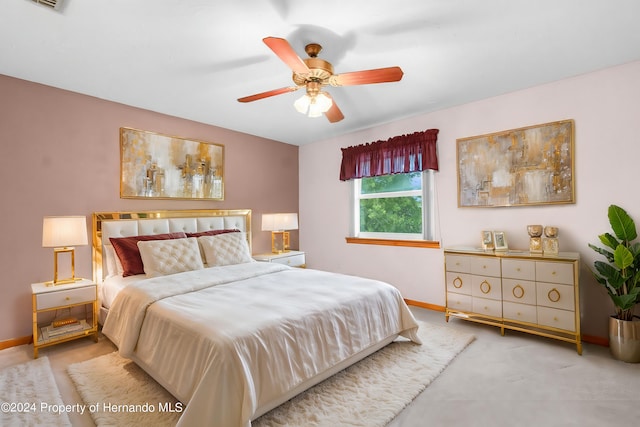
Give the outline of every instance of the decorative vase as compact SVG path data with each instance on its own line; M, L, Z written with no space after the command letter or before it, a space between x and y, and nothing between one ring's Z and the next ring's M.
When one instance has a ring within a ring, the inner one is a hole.
M544 233L546 237L543 241L543 251L545 255L556 255L559 253L558 234L558 227L546 226L544 229Z
M543 251L542 245L542 241L541 237L543 232L543 225L528 225L527 228L528 233L530 236L530 242L529 249L531 253L542 253Z
M621 320L611 315L609 322L609 340L610 352L615 359L630 363L640 363L640 317L634 316L634 320Z

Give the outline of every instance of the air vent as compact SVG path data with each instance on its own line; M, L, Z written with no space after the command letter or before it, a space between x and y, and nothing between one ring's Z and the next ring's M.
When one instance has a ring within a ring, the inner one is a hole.
M59 9L61 5L62 1L63 0L32 0L36 3L44 5L50 7L54 9Z

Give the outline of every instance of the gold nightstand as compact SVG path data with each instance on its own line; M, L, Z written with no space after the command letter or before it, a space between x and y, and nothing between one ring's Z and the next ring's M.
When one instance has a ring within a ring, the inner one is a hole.
M38 357L39 348L45 347L91 335L96 343L98 341L97 302L97 285L90 280L84 279L75 283L62 285L48 286L44 283L32 283L33 333L34 358ZM44 317L44 313L54 312L54 320L49 315L44 323L39 323L39 316ZM56 315L56 311L69 312L60 318ZM84 312L80 315L76 314L84 307Z

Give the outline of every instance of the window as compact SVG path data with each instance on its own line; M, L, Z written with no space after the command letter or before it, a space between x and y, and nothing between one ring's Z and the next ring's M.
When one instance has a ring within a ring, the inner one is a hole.
M439 243L433 241L435 236L434 181L434 171L438 171L438 162L436 148L438 129L430 129L423 131L350 147L342 148L342 160L340 170L340 181L353 180L353 194L351 230L351 237L347 237L347 243L363 243L402 246L439 247Z
M353 225L352 236L362 238L390 239L403 240L434 240L434 211L433 170L427 170L422 172L413 172L362 178L353 180Z

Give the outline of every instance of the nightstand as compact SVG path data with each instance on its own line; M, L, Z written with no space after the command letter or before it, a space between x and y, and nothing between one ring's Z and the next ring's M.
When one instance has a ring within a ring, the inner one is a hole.
M286 265L293 267L305 268L306 266L305 253L301 251L297 251L291 250L292 251L284 252L279 254L271 253L267 253L263 254L253 255L253 258L258 261L265 262L278 263Z
M45 347L91 335L96 343L98 341L97 302L97 285L89 279L83 279L71 284L48 286L44 283L36 283L31 285L32 291L33 329L34 359L38 357L39 348ZM46 315L47 320L40 324L38 318L49 312L53 312L54 319ZM69 312L66 316L58 317L56 311L65 311ZM74 309L73 318L71 318L71 310ZM84 307L83 315L81 308Z

